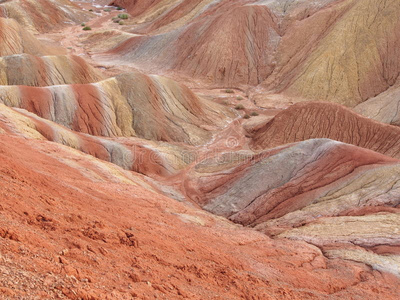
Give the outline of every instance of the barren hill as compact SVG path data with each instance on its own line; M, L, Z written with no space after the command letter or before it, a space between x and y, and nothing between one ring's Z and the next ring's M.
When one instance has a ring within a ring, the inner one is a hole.
M220 105L199 98L186 87L166 78L156 76L150 77L137 72L124 74L117 77L91 84L60 85L45 87L11 86L0 86L0 102L12 107L17 107L25 109L36 114L40 117L50 120L76 131L93 135L110 137L123 136L137 136L148 139L154 140L184 142L197 145L205 143L211 138L211 131L225 125L227 121L235 116L233 112ZM68 68L63 67L62 72L68 72ZM77 80L77 76L70 78ZM56 82L60 84L69 82Z
M79 9L73 2L66 0L8 0L0 2L0 17L8 18L12 18L28 31L33 32L48 32L58 28L67 26L74 23L78 24L88 18L90 14Z
M241 85L254 86L263 82L262 87L271 92L284 94L308 100L335 102L352 107L383 92L395 83L400 72L398 55L400 9L398 1L346 0L312 2L308 1L217 1L196 0L179 3L160 1L145 5L140 1L131 2L127 7L138 23L131 31L145 35L128 39L108 54L115 54L114 59L131 63L141 68L152 71L158 69L173 72L179 71L187 76L206 80L219 86L228 87ZM126 3L116 1L120 6Z
M337 104L318 102L302 102L294 105L278 114L269 122L255 133L253 138L252 147L256 149L263 149L275 147L284 144L296 142L316 138L327 138L351 144L385 154L392 157L400 158L400 128L377 122L357 114L353 112L349 109Z
M283 0L131 0L39 0L0 0L0 299L69 299L73 300L190 299L279 299L308 300L379 299L398 300L400 293L400 215L399 40L400 5L398 0Z
M139 176L57 144L21 138L10 134L1 133L0 147L1 205L0 249L1 253L0 279L2 296L10 299L39 297L77 299L124 299L128 298L205 299L218 297L233 299L273 297L277 299L288 296L292 299L341 299L356 295L366 298L384 295L386 299L398 299L398 279L392 275L372 270L364 265L324 257L319 249L306 243L282 240L276 241L252 230L236 226L229 222L156 193Z
M178 70L190 76L204 78L225 86L233 86L237 84L248 84L255 85L262 82L273 70L273 53L279 38L274 17L265 6L241 6L242 0L234 4L229 1L224 1L225 4L209 13L203 13L187 24L183 24L179 27L161 34L131 38L108 53L118 55L118 60L132 62L145 69L152 70L159 68L170 70ZM147 64L150 59L152 64Z

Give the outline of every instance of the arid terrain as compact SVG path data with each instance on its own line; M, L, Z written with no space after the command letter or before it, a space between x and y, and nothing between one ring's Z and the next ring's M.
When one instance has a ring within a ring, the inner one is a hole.
M399 300L400 294L400 0L199 0L0 0L0 299L128 300L132 299L263 300Z

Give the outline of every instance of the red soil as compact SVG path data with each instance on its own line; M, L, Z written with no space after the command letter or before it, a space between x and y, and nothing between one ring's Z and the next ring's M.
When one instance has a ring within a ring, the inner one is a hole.
M246 84L255 85L260 83L273 71L273 58L272 54L278 37L276 19L265 6L244 6L240 3L225 1L217 7L199 16L178 32L173 31L162 34L164 35L134 37L128 40L108 53L112 55L119 55L118 59L134 63L141 68L154 71L165 70L178 70L190 77L200 78L229 87ZM174 9L171 16L167 15L161 21L152 23L155 28L168 23L179 17L180 11ZM193 3L185 1L180 5L184 5L188 11ZM146 29L141 29L145 31L152 29Z
M75 118L73 122L72 129L79 132L85 133L89 133L93 135L104 136L104 126L105 122L104 117L105 114L102 106L100 94L96 86L90 85L71 85L75 95L77 109L75 113Z
M205 205L220 196L224 200L249 201L244 210L220 214L242 224L262 226L267 221L300 211L320 196L343 187L343 196L355 201L359 193L368 204L376 205L366 192L379 193L376 207L359 207L351 201L328 202L327 210L335 211L329 217L399 212L397 184L380 189L379 180L396 180L400 145L400 131L394 127L368 120L339 105L319 103L301 103L279 113L260 128L255 125L251 146L256 150L279 147L256 154L247 149L248 136L240 126L241 118L228 125L225 121L235 115L226 108L204 101L183 85L164 78L136 73L118 76L105 108L102 84L77 84L62 87L59 94L53 93L58 87L38 88L19 86L19 94L5 100L21 100L20 109L5 110L0 119L0 299L70 299L74 300L177 299L263 299L317 300L378 299L398 300L400 292L399 277L372 268L365 263L325 257L319 248L305 242L282 239L272 239L261 233L200 210L196 204ZM222 0L183 26L178 36L166 27L190 13L201 0L184 1L152 22L139 25L136 30L150 35L129 40L113 51L124 55L124 59L147 65L157 71L167 68L226 86L256 85L273 74L265 86L283 91L290 86L320 37L342 15L328 7L326 14L304 11L299 18L279 20L266 5L249 5L253 0ZM33 85L64 84L69 82L49 82L55 70L46 70L44 60L31 56L16 56L6 70L8 77L29 81ZM73 56L60 68L60 78L69 73L74 83L88 83L100 80L81 57ZM169 158L186 149L197 149L199 159L207 159L205 163L189 162L176 172L169 170ZM113 4L125 6L131 14L138 17L160 1L116 0ZM391 84L398 66L383 69L388 82L369 87L370 78L360 85L363 99ZM119 109L121 124L126 121L130 130L125 134L115 134L108 126L115 107ZM163 187L172 194L177 186L196 203L179 202L156 192ZM306 20L300 31L289 33L281 42L290 49L282 52L277 63L274 56L281 34L299 25L299 20ZM32 21L39 31L46 31L41 13L25 0L20 0L31 13ZM72 34L62 41L78 47L82 31L79 25L55 34ZM211 161L215 152L232 157L246 153L250 158L244 163ZM396 172L380 172L351 189L346 187L358 180L365 171L392 167ZM395 242L366 249L379 254L399 254L399 247ZM376 151L382 154L327 140L288 144L322 136ZM107 13L102 10L103 15L92 22L99 29L118 12ZM23 138L24 130L40 132L48 141ZM55 6L50 6L49 23L61 22L62 18ZM291 220L293 227L300 227L310 221L307 216ZM289 225L283 222L262 229L280 232ZM51 123L53 113L60 113L58 121L71 129ZM395 51L389 50L384 56L388 66ZM109 107L123 98L128 101L123 106ZM6 36L2 30L7 24L0 20L0 39ZM162 143L131 137L136 133L143 138L172 143ZM39 42L32 55L43 54ZM37 45L30 35L24 45ZM165 30L162 36L150 36L158 30ZM354 246L334 244L339 250ZM309 22L325 25L311 29ZM57 101L65 106L52 111ZM311 33L308 41L299 32ZM113 71L129 68L122 64ZM81 47L76 53L88 55ZM314 148L305 144L322 143ZM75 95L67 99L70 88ZM45 6L48 1L41 0L37 3ZM124 114L132 110L132 119ZM49 141L69 145L72 149ZM28 117L21 121L19 113ZM93 7L86 2L84 8Z
M100 169L83 156L51 143L28 140L1 134L0 147L0 194L2 201L0 207L0 247L2 263L0 269L0 289L7 299L22 297L30 299L37 297L47 298L90 299L130 299L134 297L141 299L282 299L349 299L355 295L363 299L378 298L382 295L387 299L398 299L398 279L390 275L373 271L364 265L325 259L317 249L301 242L276 241L252 230L230 225L223 221L140 187L122 183ZM68 161L75 162L79 168L67 165Z
M296 142L314 138L328 138L372 150L396 158L400 158L400 128L391 125L383 124L361 116L346 108L337 104L317 102L303 102L294 105L278 114L262 128L255 132L253 139L252 147L256 149L261 149L272 148L284 144Z
M46 89L40 89L32 87L26 86L21 86L19 90L21 95L21 102L20 106L25 109L43 118L47 119L51 119L51 113L50 108L52 105L52 96L50 90Z
M135 0L115 0L110 3L110 5L113 5L121 7L126 8L132 16L136 16L141 14L151 7L152 6L156 4L160 0L149 0L145 1Z

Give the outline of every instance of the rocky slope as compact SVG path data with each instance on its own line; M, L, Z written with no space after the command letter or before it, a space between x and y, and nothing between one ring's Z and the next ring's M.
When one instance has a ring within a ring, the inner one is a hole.
M386 299L398 299L398 279L391 275L372 270L366 266L335 259L327 260L317 248L303 242L276 241L250 229L243 228L155 193L141 178L134 174L57 144L26 139L3 133L0 140L1 212L0 243L1 255L0 279L2 295L9 299L41 297L55 299L127 299L131 298L148 299L242 299L248 297L259 299L289 297L293 299L344 299L356 294L358 298L378 297L384 294Z
M34 55L43 55L51 50L42 44L30 33L26 31L22 28L18 22L13 19L0 18L0 56L5 56L9 55L16 54L26 53Z
M40 117L50 120L78 132L86 133L91 135L111 137L122 136L136 136L153 140L183 142L196 145L202 144L211 139L211 130L224 126L230 118L236 116L233 112L220 105L199 98L184 86L166 78L155 76L150 77L137 72L122 75L92 84L60 85L40 88L23 86L6 86L0 87L0 102L9 106L22 108L34 113ZM63 74L60 79L68 81L67 73L69 68L62 68ZM85 82L87 74L82 72L77 72ZM48 76L43 80L51 80L54 76ZM80 79L74 76L70 78L76 81ZM42 79L34 77L35 81ZM68 82L56 82L59 84Z
M157 22L151 22L153 28L142 29L138 31L155 31L155 35L134 37L128 40L109 52L108 58L113 54L117 54L116 60L133 62L136 66L149 70L161 69L170 70L178 70L191 77L203 78L224 86L233 86L239 84L248 84L255 85L263 81L273 70L273 53L279 38L278 29L274 17L266 6L244 6L244 1L222 1L221 3L212 5L212 1L185 1L164 12L165 17ZM163 34L156 34L162 29ZM148 64L149 59L152 63Z
M400 134L398 124L398 41L399 9L397 1L347 0L296 1L260 0L115 1L11 0L0 2L0 236L0 299L86 299L90 300L155 299L398 299L400 276Z
M368 100L356 106L354 109L356 112L370 118L380 122L393 125L400 126L400 115L399 111L400 91L400 84L396 82L396 84L384 92L375 97Z
M380 123L359 115L344 107L337 104L318 102L305 102L296 104L278 114L270 121L255 132L251 146L255 149L263 149L275 147L283 144L296 142L316 138L327 138L369 149L393 157L400 158L400 131L398 127Z
M270 93L279 93L308 100L335 102L352 107L385 91L395 83L400 72L398 45L400 40L399 31L400 9L398 1L348 0L344 1L334 0L313 2L307 1L216 1L197 0L180 2L156 2L145 5L138 1L131 2L127 7L135 18L131 31L147 35L130 38L108 53L117 55L113 59L132 63L138 67L152 71L161 69L172 73L178 71L189 77L204 79L215 85L228 87L235 86L253 86L263 82L262 87ZM127 3L115 1L121 6ZM152 64L145 64L150 60Z
M3 86L14 86L19 85L41 87L56 85L73 84L82 84L95 82L105 78L81 57L70 55L35 56L27 54L19 54L0 57L0 64L1 68L0 75L0 84ZM22 92L21 97L24 97Z
M349 1L336 1L331 5L298 23L293 24L296 28L288 28L287 33L282 39L278 52L277 65L273 75L266 80L266 86L277 91L312 100L326 100L332 102L336 102L349 106L354 106L384 91L395 83L400 71L399 66L398 44L400 40L399 32L400 8L398 1L347 0ZM296 38L305 34L311 37L306 39Z
M379 178L387 171L387 185L396 193L396 185L388 179L392 173L395 181L399 166L396 160L371 151L327 139L315 139L275 148L257 154L244 151L224 153L202 161L193 168L188 176L189 181L185 183L188 194L191 198L201 203L206 209L223 216L230 218L246 225L259 223L264 220L283 216L293 210L299 210L311 204L317 203L318 199L328 194L334 194L338 197L333 191L339 188L347 191L346 197L351 189L347 186L354 183L357 196L349 197L346 208L334 205L334 213L339 213L341 209L347 210L364 204L358 198L368 193L362 191L363 184L357 181L370 180L370 185L364 187L368 189L375 189L379 196L378 187L388 193L388 188L381 184ZM329 209L319 207L316 211L316 215L330 214ZM370 177L362 174L376 173L375 179L379 181L373 185ZM291 164L283 167L283 162L290 159ZM397 195L387 195L389 202ZM377 201L376 195L370 194L371 198ZM329 198L331 206L333 200ZM368 198L363 200L368 202Z
M174 3L174 1L159 1L155 0L143 1L139 1L119 0L115 0L117 1L112 1L111 0L110 5L115 5L117 6L126 8L128 12L134 16L140 15L150 8L155 6L158 5L165 5L169 4L166 2L170 2Z
M9 18L16 20L16 22L29 31L34 33L41 32L48 32L58 28L72 24L79 24L89 18L90 14L79 9L73 2L66 0L8 0L6 1L1 1L0 6L0 17Z
M106 138L102 137L98 137L67 129L63 126L42 118L23 109L8 108L0 103L0 119L2 123L0 126L5 132L15 134L25 138L41 140L46 140L58 143L80 151L102 160L110 162L126 170L130 170L153 177L174 175L192 162L190 147L185 147L164 143L155 142L131 137L127 138L123 137Z
M398 244L400 240L397 229L400 218L400 182L399 177L400 161L382 155L368 150L326 139L315 139L275 148L259 153L253 153L249 151L226 152L204 160L194 166L188 174L183 189L191 200L197 202L206 210L218 215L224 216L237 223L252 227L270 236L276 236L306 241L320 247L330 255L368 264L380 270L400 275L400 255Z

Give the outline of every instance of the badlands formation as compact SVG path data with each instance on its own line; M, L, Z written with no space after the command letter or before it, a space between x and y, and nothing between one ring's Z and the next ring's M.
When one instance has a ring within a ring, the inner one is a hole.
M400 2L396 0L95 0L0 0L0 299L70 299L74 300L177 299L322 299L331 300L400 299L400 11Z

